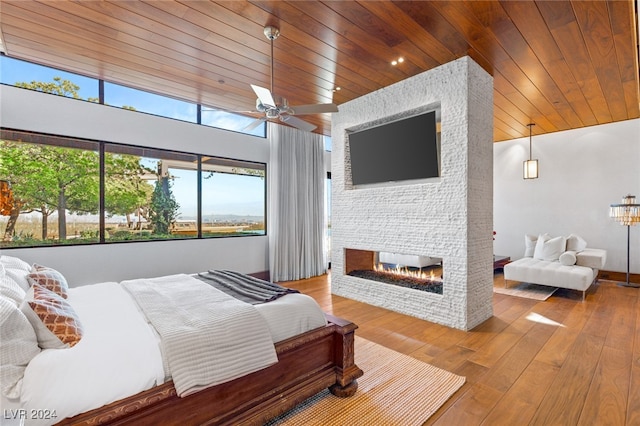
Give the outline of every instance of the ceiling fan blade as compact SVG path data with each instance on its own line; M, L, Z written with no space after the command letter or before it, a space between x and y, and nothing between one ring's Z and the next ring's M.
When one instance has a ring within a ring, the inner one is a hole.
M311 131L318 127L301 119L288 115L281 115L280 120L292 126L305 131Z
M289 107L293 110L293 114L298 115L310 114L321 113L327 113L338 112L338 109L336 105L332 103L328 104L314 104L294 106Z
M252 84L251 86L261 103L265 106L269 108L275 108L276 104L271 93L268 89L258 86Z
M248 132L254 129L259 126L259 125L265 121L266 121L266 117L262 117L262 118L257 119L252 122L243 128L242 131Z

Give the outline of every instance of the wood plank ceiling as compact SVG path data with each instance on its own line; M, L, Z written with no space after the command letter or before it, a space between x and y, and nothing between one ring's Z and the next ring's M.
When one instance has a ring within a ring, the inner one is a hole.
M468 54L494 77L494 141L502 141L529 135L526 123L535 122L534 135L640 117L637 14L634 1L220 1L0 1L0 31L6 55L230 111L253 110L256 98L249 84L270 87L270 44L262 32L265 25L279 26L281 34L274 44L275 74L273 92L288 99L291 105L334 102L338 105ZM300 117L318 126L317 132L330 135L330 114L314 114ZM391 60L402 57L403 62L392 67Z

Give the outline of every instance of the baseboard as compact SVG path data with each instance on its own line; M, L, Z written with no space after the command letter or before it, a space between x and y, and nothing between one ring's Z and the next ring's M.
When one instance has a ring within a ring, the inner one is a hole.
M620 272L600 270L598 274L599 279L611 280L621 282L626 282L626 272ZM636 274L632 273L629 277L629 282L640 284L640 274Z

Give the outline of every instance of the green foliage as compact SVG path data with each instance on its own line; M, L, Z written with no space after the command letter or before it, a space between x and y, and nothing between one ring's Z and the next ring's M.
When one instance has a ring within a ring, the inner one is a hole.
M151 199L152 190L152 186L148 184L141 178L142 174L152 172L141 166L139 156L110 153L105 153L105 209L109 216L117 215L121 215L125 216L132 213L137 209L148 206Z
M61 239L66 238L66 223L64 219L67 210L76 213L97 213L99 205L99 160L98 153L94 151L2 140L0 144L2 152L2 162L0 166L0 175L10 181L14 192L14 196L20 205L20 213L39 212L46 218L56 210L59 215L59 234ZM46 228L44 228L42 239L47 239Z
M52 82L41 82L33 81L29 83L23 82L16 82L14 86L38 91L78 99L80 98L78 92L80 88L79 86L68 80L64 79L64 80L60 77L54 77Z
M149 213L149 218L151 222L154 234L162 235L170 235L170 225L176 221L179 209L179 205L176 201L172 193L169 178L165 176L157 181L151 199L151 203Z

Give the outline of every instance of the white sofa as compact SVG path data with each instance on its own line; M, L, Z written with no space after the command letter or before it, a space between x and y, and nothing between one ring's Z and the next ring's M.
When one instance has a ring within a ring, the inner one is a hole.
M537 237L529 235L525 236L525 257L505 265L504 270L505 288L510 280L582 291L583 301L587 289L596 281L599 270L605 266L607 253L604 249L586 248L586 242L578 236L571 234L568 238L560 237L551 238L546 233Z
M426 256L410 255L386 252L379 252L378 257L379 262L384 263L409 267L422 268L428 266L440 264L443 260L440 258Z

